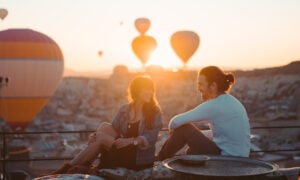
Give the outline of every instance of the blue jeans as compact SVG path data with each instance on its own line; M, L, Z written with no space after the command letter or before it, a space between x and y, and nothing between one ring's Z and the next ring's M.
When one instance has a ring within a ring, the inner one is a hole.
M162 161L163 160L171 157L175 155L177 151L178 151L187 144L189 148L186 153L189 154L219 154L222 152L221 151L215 143L204 135L195 125L191 124L185 124L175 129L168 139L166 141L163 146L158 155L158 160Z

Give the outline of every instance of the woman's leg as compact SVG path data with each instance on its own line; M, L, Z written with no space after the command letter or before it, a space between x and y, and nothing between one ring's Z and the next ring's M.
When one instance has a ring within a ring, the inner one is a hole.
M219 154L220 150L215 143L206 137L197 127L192 124L185 124L174 130L174 131L164 144L158 155L158 159L161 160L172 157L179 150L185 145L188 144L189 148L188 153L191 154Z
M97 128L96 135L92 138L96 138L94 140L90 140L91 142L90 141L85 149L84 149L76 156L74 158L70 163L72 165L87 165L92 163L97 157L103 148L106 149L110 149L114 141L118 134L117 133L113 128L111 124L107 123L103 123Z

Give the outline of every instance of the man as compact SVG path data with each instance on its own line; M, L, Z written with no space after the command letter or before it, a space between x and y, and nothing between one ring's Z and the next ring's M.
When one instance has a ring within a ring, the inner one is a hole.
M215 66L209 66L202 69L198 74L198 89L204 102L193 109L187 112L177 115L170 120L169 125L170 136L165 143L159 153L158 159L161 160L172 157L180 149L187 144L189 147L186 154L217 154L234 156L247 157L249 156L250 148L250 127L247 113L243 105L236 98L229 94L229 91L235 80L233 74L229 73L225 74L222 70ZM192 122L198 122L203 121L209 122L213 135L212 140L206 137Z

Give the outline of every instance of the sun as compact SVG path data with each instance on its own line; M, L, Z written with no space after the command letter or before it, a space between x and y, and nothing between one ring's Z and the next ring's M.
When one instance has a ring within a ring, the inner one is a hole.
M170 46L162 44L161 43L151 55L146 65L158 65L164 68L170 69L171 68L177 68L182 66L182 63L180 59L171 48Z

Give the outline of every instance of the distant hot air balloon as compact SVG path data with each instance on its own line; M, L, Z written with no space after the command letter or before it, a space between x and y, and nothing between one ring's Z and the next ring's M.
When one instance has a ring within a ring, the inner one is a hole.
M1 8L0 11L0 19L4 20L7 15L8 15L8 11L5 9Z
M99 57L102 57L103 53L103 51L99 50L98 53Z
M194 54L198 47L200 42L200 38L199 37L195 32L191 31L177 31L172 35L170 40L172 48L179 57L183 63L185 65L193 54Z
M19 130L24 130L26 127L34 118L47 102L57 88L60 82L64 68L63 55L59 47L56 42L46 35L36 31L28 29L7 29L9 30L0 31L0 76L7 78L7 82L5 86L0 86L0 115L10 126L14 131Z
M149 19L147 18L139 18L135 20L135 25L136 29L140 32L141 35L144 35L146 33L150 26L150 22L151 23Z
M132 48L135 54L139 59L143 65L144 67L147 62L150 56L157 46L156 40L153 37L149 36L142 35L137 37L132 41Z

